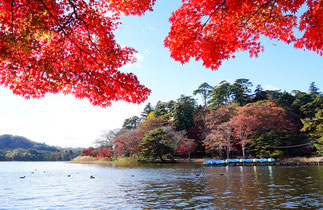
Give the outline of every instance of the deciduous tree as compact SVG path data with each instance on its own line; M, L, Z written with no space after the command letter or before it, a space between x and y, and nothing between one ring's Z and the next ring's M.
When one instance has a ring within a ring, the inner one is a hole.
M211 130L211 131L206 137L204 141L207 150L214 150L212 151L219 150L221 153L223 149L226 153L226 158L230 158L230 153L232 149L234 141L234 139L232 136L232 128L230 123L229 121L220 124L216 126L216 128Z
M112 101L124 100L128 102L139 103L144 102L151 90L141 85L134 74L120 72L119 68L130 62L135 62L134 49L127 47L122 47L116 42L113 34L119 23L119 18L122 13L126 15L143 15L147 10L151 10L156 0L100 0L96 1L72 0L1 0L0 5L0 84L10 88L13 92L26 98L36 98L43 97L47 93L57 93L72 94L78 98L88 98L92 104L104 107L109 106ZM224 59L234 58L234 53L241 51L248 51L251 56L257 56L263 49L259 40L261 36L293 44L297 48L302 48L313 51L322 55L323 7L322 0L298 0L288 1L266 0L182 0L182 6L173 13L169 20L172 25L169 33L164 42L165 46L169 49L173 58L182 63L186 63L192 58L203 61L203 65L212 69L218 69ZM306 5L304 13L300 15L300 22L297 23L297 12ZM296 37L297 30L302 32L300 37Z
M139 144L143 137L144 133L143 131L139 129L134 129L136 130L128 130L114 138L113 142L114 154L117 156L121 156L130 157L130 156L138 154L141 151L139 147Z
M256 56L264 49L260 42L260 37L264 36L270 39L276 39L289 44L294 44L294 48L304 48L323 55L323 47L322 43L323 39L322 31L323 25L323 5L321 0L298 0L288 1L266 0L184 0L180 8L172 14L170 21L172 25L169 33L165 40L165 46L169 48L174 59L182 63L186 63L192 58L198 61L201 60L206 67L217 70L224 60L235 57L234 54L240 51L248 51L251 57ZM304 13L300 15L300 23L297 22L297 13L303 5L307 7ZM296 37L297 31L302 31L301 36Z
M57 93L72 94L77 98L88 98L92 104L104 107L109 106L112 101L123 100L128 102L139 103L143 102L149 94L150 90L141 85L134 74L122 72L118 69L127 63L135 62L134 49L127 47L121 47L115 40L113 32L118 26L119 12L142 15L145 10L150 9L154 1L139 2L110 1L111 3L103 0L99 1L69 0L63 1L55 0L51 1L45 0L1 0L0 5L0 84L10 88L13 92L26 98L36 98L43 97L47 93Z
M259 104L256 103L248 104L242 107L238 107L237 111L235 116L230 119L233 130L233 136L240 140L242 150L243 158L245 155L245 149L248 142L249 144L249 139L250 135L254 134L261 135L267 132L274 130L296 130L299 128L295 124L293 120L288 116L283 108L277 106L272 102L267 102Z

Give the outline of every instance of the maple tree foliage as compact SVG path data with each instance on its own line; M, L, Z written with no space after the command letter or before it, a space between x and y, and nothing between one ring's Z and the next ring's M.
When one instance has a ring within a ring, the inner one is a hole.
M171 25L171 29L165 40L165 46L169 48L174 59L182 63L186 63L192 58L203 61L203 65L216 71L224 60L234 57L234 53L241 51L248 51L251 56L256 56L264 49L260 43L259 38L264 35L270 39L276 39L288 43L293 43L295 48L304 48L318 53L323 55L323 4L322 0L290 0L286 1L274 0L182 0L183 4L178 10L174 12L170 18ZM307 10L302 14L298 23L296 14L302 6L306 6ZM294 35L297 30L304 33L299 39Z
M133 14L141 14L150 7L141 6L136 9L136 1L110 1L58 0L54 1L44 0L0 0L0 84L9 87L13 92L26 98L37 98L42 97L47 93L57 93L72 94L79 98L88 98L93 105L99 105L103 107L109 106L112 101L123 100L128 102L139 103L144 102L151 90L140 84L135 74L122 72L118 69L127 63L135 62L134 49L127 47L122 47L116 43L113 32L117 28L119 16L117 10L126 12L121 4L133 9Z
M226 151L227 158L229 158L230 151L234 150L233 149L233 145L232 128L230 121L231 117L232 117L235 110L235 108L231 106L223 106L215 110L210 110L206 117L206 124L207 130L206 132L207 134L203 142L207 151L211 152L216 150L220 151L220 155L222 155L222 149Z
M216 128L210 131L210 132L206 137L204 141L204 142L206 149L211 151L216 149L220 150L223 148L225 148L226 152L226 158L228 159L233 146L233 139L231 133L232 133L231 129L232 130L230 123L231 122L225 122L221 124L216 126Z
M265 102L261 104L257 103L251 103L241 107L236 108L236 114L230 120L232 128L232 134L235 138L239 139L242 148L243 156L245 156L245 149L246 145L250 142L249 138L251 134L256 134L260 135L273 130L288 130L292 131L297 130L297 126L293 120L287 115L285 109L281 107L278 107L275 103L271 102Z
M124 64L135 62L134 48L122 47L116 42L113 34L119 23L120 14L142 16L147 11L151 11L156 0L15 0L0 0L0 84L10 88L13 92L26 98L36 98L43 97L47 93L57 93L72 94L78 98L88 98L92 104L104 107L111 105L112 101L122 100L135 103L142 103L148 96L151 90L140 84L134 73L124 73L119 70ZM290 0L286 1L274 0L182 0L182 6L171 14L170 21L172 25L169 33L164 42L174 59L183 63L187 62L192 58L203 61L203 65L212 69L218 69L222 61L234 57L234 53L241 51L248 51L251 56L257 56L263 49L259 40L260 36L265 36L271 39L276 39L288 43L293 43L296 48L303 48L313 51L322 55L323 44L323 0ZM301 15L298 22L296 13L305 6L307 10ZM294 35L297 30L302 32L301 38Z
M142 150L139 148L139 144L141 141L144 135L144 133L143 131L139 129L134 129L136 130L128 130L114 138L113 140L114 150L114 154L118 156L124 156L128 157L132 155L136 154Z

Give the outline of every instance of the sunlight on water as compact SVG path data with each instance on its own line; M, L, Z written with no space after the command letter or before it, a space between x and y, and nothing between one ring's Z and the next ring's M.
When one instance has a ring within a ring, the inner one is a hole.
M323 166L315 166L282 167L274 166L250 167L202 167L198 165L157 165L141 167L124 167L78 164L74 164L63 162L0 162L0 190L1 196L0 209L122 209L168 209L172 208L199 209L234 208L259 209L290 208L294 209L307 208L323 208Z

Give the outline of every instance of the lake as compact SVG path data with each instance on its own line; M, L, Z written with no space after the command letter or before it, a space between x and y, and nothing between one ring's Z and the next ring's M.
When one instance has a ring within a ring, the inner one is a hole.
M305 209L323 209L323 166L261 166L229 167L203 167L199 165L181 164L159 165L146 165L142 167L120 167L112 165L100 165L80 164L64 162L0 162L0 209L142 209L221 209L225 208L238 209L280 209L284 208ZM90 175L96 177L91 179Z

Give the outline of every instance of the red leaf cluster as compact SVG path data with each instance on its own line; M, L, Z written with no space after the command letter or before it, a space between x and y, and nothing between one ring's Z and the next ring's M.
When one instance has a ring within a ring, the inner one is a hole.
M288 1L266 0L183 0L182 6L172 14L170 21L172 25L169 33L165 40L165 46L169 48L174 59L183 63L188 62L190 58L203 61L203 65L214 70L218 69L224 59L234 58L233 54L239 51L248 51L251 56L257 56L263 49L259 41L260 36L265 36L271 39L276 39L288 43L295 43L295 47L300 48L305 48L316 52L322 55L323 44L323 4L321 0L296 0ZM306 3L309 9L302 15L300 24L298 26L296 12ZM296 38L294 34L295 29L305 32L301 38Z
M43 97L47 93L57 93L72 94L78 98L88 98L92 104L104 107L111 105L112 101L122 100L127 102L140 103L146 100L151 91L141 84L133 73L124 73L118 70L125 64L135 62L134 49L127 47L122 48L116 41L113 33L119 23L119 17L122 13L126 15L143 15L147 10L151 10L157 0L15 0L0 0L0 84L10 88L13 92L26 98L36 98ZM191 58L203 61L203 65L216 71L225 59L234 58L234 53L241 51L248 51L251 56L257 56L263 49L259 40L261 36L279 40L288 43L293 43L295 48L304 48L323 55L323 0L291 0L287 1L267 0L182 0L182 6L172 14L169 20L172 24L171 29L164 42L171 52L171 56L176 60L186 64ZM303 7L308 9L300 16L300 22L296 13ZM298 30L302 32L301 38L297 38L294 33Z
M113 32L117 27L118 15L108 16L109 9L104 6L102 2L95 1L71 0L54 1L42 0L1 0L0 6L0 84L9 87L13 92L26 98L37 98L42 97L47 93L57 93L72 94L77 98L88 98L92 104L104 107L109 106L112 101L123 100L128 102L139 103L144 102L151 90L141 85L134 74L121 72L117 70L128 62L135 62L134 54L135 50L127 47L122 48L116 43Z
M81 156L86 156L95 157L99 159L100 158L112 158L112 152L107 148L99 148L91 149L92 148L83 150Z

